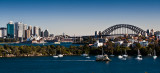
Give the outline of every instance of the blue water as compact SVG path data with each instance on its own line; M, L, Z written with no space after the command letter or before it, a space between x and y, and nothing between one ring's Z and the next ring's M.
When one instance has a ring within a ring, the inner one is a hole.
M141 61L136 60L135 57L130 57L126 59L128 60L121 60L116 57L111 57L109 58L113 60L109 62L97 62L95 61L95 57L93 56L92 55L90 59L86 59L85 57L79 56L65 56L62 58L53 58L52 56L48 56L46 57L26 57L8 58L0 58L0 73L146 73L144 72L151 73L160 73L160 57L159 57L155 60L154 61L152 57L143 57L143 60Z
M6 45L19 46L25 45L30 46L30 45L37 46L50 45L58 46L56 45L58 45L66 47L70 47L71 45L74 46L79 46L83 44L78 44L66 43L57 44L51 43L43 43L45 44L42 43L38 44L26 43L0 43L0 45Z

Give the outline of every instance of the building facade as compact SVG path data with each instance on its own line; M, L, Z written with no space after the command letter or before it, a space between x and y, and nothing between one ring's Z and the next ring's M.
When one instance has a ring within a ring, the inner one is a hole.
M30 26L32 25L28 26L28 30L30 30L30 35L32 35L32 26Z
M33 35L35 35L39 36L39 28L36 26L34 26L33 31Z
M14 30L15 32L14 27L13 21L10 21L7 25L7 37L10 38L14 38Z
M27 30L27 24L23 24L23 38L25 38L25 30Z
M50 31L46 30L44 32L44 37L49 37L49 32Z
M2 27L1 29L0 27L0 37L3 38L7 36L7 28Z
M30 36L31 33L29 29L25 30L25 39L30 38L31 34Z
M22 38L23 34L23 23L21 22L16 22L15 25L15 38Z

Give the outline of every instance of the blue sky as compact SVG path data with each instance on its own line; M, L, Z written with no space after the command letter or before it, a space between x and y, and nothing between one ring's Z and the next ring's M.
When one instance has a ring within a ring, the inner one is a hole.
M160 30L159 28L160 22L160 0L0 0L0 26L5 27L6 27L6 25L10 20L15 22L17 21L21 21L26 24L34 26L38 26L44 29L42 30L47 29L52 33L56 35L62 34L63 32L70 35L90 35L94 34L94 31L102 31L109 27L114 25L117 24L129 24L137 26L145 30L148 28L150 29L153 28L156 30Z

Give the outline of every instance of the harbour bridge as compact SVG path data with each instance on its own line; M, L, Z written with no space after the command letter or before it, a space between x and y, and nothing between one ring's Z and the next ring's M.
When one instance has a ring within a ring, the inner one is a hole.
M113 26L112 26L106 29L102 32L102 35L119 35L130 34L134 35L137 34L146 35L144 34L147 32L142 29L136 26L127 24L118 24Z

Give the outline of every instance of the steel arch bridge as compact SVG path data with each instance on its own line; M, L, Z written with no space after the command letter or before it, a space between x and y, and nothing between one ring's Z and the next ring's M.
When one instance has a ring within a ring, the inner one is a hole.
M114 31L120 28L125 28L129 29L133 31L137 34L145 35L146 31L145 31L142 29L136 26L131 25L127 24L118 24L113 26L112 26L108 28L101 33L104 35L109 35Z

